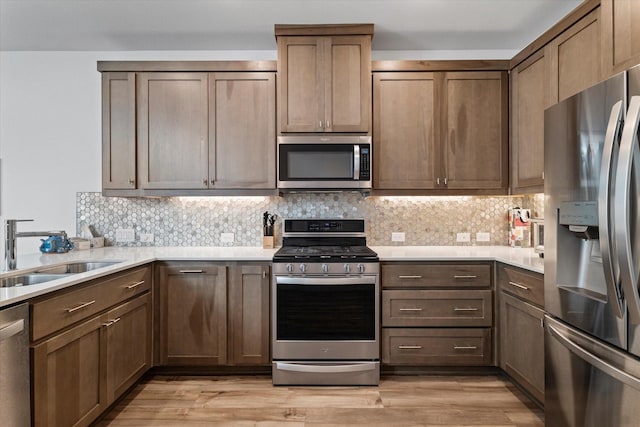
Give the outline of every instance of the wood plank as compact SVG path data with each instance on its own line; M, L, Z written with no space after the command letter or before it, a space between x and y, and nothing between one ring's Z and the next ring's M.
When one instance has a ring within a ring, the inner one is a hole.
M479 376L391 376L382 378L379 387L273 387L269 376L225 377L176 377L154 376L141 383L100 421L96 426L158 426L179 425L188 427L217 424L246 426L299 426L350 425L455 426L464 425L497 427L502 426L544 426L544 413L535 406L504 377L495 375Z

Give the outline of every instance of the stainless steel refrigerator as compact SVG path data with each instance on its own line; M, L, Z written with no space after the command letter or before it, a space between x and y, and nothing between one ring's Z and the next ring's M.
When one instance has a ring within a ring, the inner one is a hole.
M547 426L608 426L640 426L640 300L638 286L640 243L640 152L638 144L638 123L640 119L640 68L633 68L586 90L550 108L545 111L545 285L545 417Z

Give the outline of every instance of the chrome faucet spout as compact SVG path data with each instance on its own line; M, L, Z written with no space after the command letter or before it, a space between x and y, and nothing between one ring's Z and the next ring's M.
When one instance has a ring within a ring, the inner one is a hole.
M34 237L57 236L61 236L65 239L67 238L67 234L64 230L48 231L37 231L17 232L17 222L30 222L34 220L30 219L22 220L14 219L10 219L6 221L5 259L5 270L15 270L17 267L17 237Z

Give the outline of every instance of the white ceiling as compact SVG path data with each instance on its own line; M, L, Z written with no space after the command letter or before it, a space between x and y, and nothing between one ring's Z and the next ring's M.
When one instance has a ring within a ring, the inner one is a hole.
M97 51L211 50L276 50L273 24L375 23L373 51L396 51L492 50L519 51L578 5L582 0L0 0L0 51L40 50Z

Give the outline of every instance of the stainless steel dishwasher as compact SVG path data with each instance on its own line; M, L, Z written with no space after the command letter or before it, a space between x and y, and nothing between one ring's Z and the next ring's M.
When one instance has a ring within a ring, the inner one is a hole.
M22 304L4 309L0 309L0 414L2 414L2 425L12 427L30 426L31 422L30 413L30 370L29 347L29 317L28 304Z

